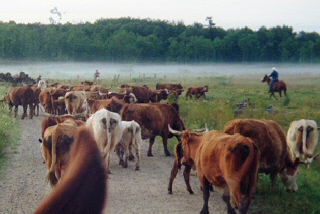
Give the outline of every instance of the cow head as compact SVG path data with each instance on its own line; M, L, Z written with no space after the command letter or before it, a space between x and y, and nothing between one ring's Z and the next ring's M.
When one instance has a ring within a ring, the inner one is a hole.
M297 192L298 190L298 186L296 182L297 177L299 173L298 169L298 165L301 164L303 164L303 162L300 162L300 158L296 158L294 162L290 165L289 165L281 171L279 175L281 180L285 186L287 191L290 192L295 191L293 192Z

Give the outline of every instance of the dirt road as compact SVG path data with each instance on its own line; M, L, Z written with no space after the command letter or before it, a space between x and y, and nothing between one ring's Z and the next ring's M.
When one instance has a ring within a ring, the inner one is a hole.
M135 162L129 162L129 167L125 169L118 165L118 160L115 153L112 156L110 168L113 174L109 175L108 190L108 199L106 213L126 213L148 214L153 213L157 214L168 213L199 213L202 206L202 192L200 191L198 178L194 176L191 177L191 185L195 193L193 196L187 192L181 172L174 181L173 195L168 195L167 188L171 169L173 162L173 157L166 157L163 152L163 148L162 143L156 142L154 146L153 157L146 157L148 143L144 141L142 148L140 170L135 172ZM41 122L44 116L39 116L32 119L27 118L21 121L22 127L22 136L20 144L16 152L10 153L10 159L0 175L0 213L9 214L28 214L33 212L38 205L51 190L51 188L45 181L47 170L42 160L41 153L40 144L38 140L41 136ZM221 198L221 193L215 192L211 194L209 205L210 213L226 213L225 206Z

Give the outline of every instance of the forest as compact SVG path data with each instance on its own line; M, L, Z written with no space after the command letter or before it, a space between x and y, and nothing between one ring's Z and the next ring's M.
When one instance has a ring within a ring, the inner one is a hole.
M316 32L294 32L293 28L285 25L269 28L262 26L257 32L247 27L240 29L225 29L216 26L211 17L207 18L209 24L205 25L196 22L192 25L186 25L182 22L172 22L161 20L126 18L113 19L100 19L92 23L88 22L75 24L70 23L62 24L43 24L39 23L21 24L13 22L0 22L0 60L33 60L56 61L93 61L116 62L168 62L187 63L210 62L279 62L312 63L320 62L320 35Z

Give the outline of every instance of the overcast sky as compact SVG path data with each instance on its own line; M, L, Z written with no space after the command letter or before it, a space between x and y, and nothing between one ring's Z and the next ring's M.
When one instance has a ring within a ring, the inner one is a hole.
M0 21L4 22L13 21L17 23L32 23L39 22L45 24L50 23L49 18L51 17L58 21L58 16L50 13L50 10L56 7L62 14L61 23L66 23L93 22L102 18L106 19L111 18L130 17L143 19L147 18L165 20L178 22L183 21L185 25L190 25L195 22L207 24L206 17L211 16L214 23L226 30L232 28L243 28L246 26L256 31L263 25L270 28L280 25L287 25L293 27L294 31L298 32L302 31L311 32L315 31L320 33L320 0L191 0L123 0L0 0Z

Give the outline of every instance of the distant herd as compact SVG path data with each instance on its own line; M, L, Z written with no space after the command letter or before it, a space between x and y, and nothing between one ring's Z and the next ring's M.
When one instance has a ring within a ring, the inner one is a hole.
M191 169L196 167L203 194L203 205L200 213L209 213L208 202L210 194L210 188L214 187L223 189L222 197L227 206L227 213L247 213L252 198L255 191L258 173L270 174L271 182L271 190L274 191L278 175L288 191L299 191L296 181L299 164L309 164L319 158L320 154L314 155L318 141L319 133L319 126L314 120L303 119L292 122L286 136L281 128L275 121L260 119L237 119L229 121L225 124L223 131L203 129L199 130L188 130L180 116L178 103L169 103L159 102L166 99L170 96L179 97L184 90L181 84L163 83L156 83L156 90L150 89L147 85L139 86L121 85L118 92L109 92L112 87L106 88L85 80L80 86L56 83L49 85L45 80L39 80L37 84L27 85L13 88L7 92L1 101L9 104L10 112L14 106L15 117L19 105L23 106L22 120L28 116L32 119L33 115L39 115L39 107L44 110L45 117L42 122L41 139L42 155L48 171L47 179L53 188L51 192L33 213L102 213L106 206L107 194L107 178L110 171L110 155L115 151L119 158L119 164L127 168L129 159L136 159L136 170L140 170L140 149L142 140L149 139L148 156L153 156L152 147L157 136L161 136L165 155L170 157L171 153L167 148L168 138L176 137L179 141L175 148L175 157L169 181L168 193L172 194L173 181L179 169L184 165L184 177L188 192L193 194L189 179ZM186 99L205 97L205 93L209 90L208 86L189 86L186 91Z

